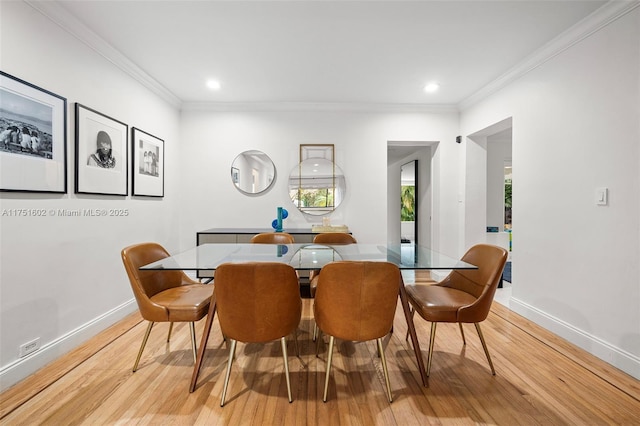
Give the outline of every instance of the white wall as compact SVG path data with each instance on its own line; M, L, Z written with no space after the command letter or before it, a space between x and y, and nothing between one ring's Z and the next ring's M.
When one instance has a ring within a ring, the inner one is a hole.
M640 8L636 9L586 38L483 101L461 112L461 127L464 135L472 134L508 117L513 117L513 198L514 264L511 308L640 379L640 81ZM595 206L595 188L609 187L609 206ZM466 211L487 211L483 201L468 194ZM482 154L473 141L465 140L469 159L480 162ZM481 234L471 217L467 217L465 235ZM483 176L466 175L466 183ZM481 173L480 168L468 169L468 173Z
M299 162L299 144L335 143L336 162L345 174L347 188L345 200L330 216L332 224L346 224L360 243L383 243L387 241L387 142L391 140L451 140L441 157L457 156L458 150L454 141L458 122L457 113L424 113L329 111L300 111L224 112L188 110L182 113L181 130L182 170L184 181L197 183L183 187L182 193L184 207L181 216L181 243L184 248L193 246L196 232L215 227L270 227L278 206L284 206L289 212L289 218L284 221L284 228L308 227L310 223L321 223L321 217L305 216L295 209L288 196L287 181L290 172ZM274 186L265 195L250 197L242 194L231 184L229 172L232 161L240 152L251 149L260 150L270 156L276 166L277 176ZM440 200L439 205L455 211L456 206L445 206L448 200ZM455 226L442 231L446 235L456 232ZM444 181L443 186L454 186L450 181Z
M121 249L130 244L143 241L159 241L170 250L177 250L178 207L176 202L181 176L177 142L179 119L178 112L79 41L23 2L2 2L0 18L1 69L9 74L67 98L67 160L68 194L0 193L1 210L24 209L128 209L128 217L30 217L0 216L1 247L0 292L0 386L4 389L80 343L137 308L120 257ZM165 140L166 169L165 197L161 199L74 194L74 103L80 103ZM40 337L41 350L18 360L18 345Z

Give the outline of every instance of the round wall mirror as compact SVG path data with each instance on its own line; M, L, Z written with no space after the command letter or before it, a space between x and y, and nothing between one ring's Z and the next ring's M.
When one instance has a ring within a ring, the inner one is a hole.
M290 197L295 206L303 213L311 215L324 215L333 212L340 204L344 198L346 189L345 179L342 170L332 161L321 158L310 158L303 161L291 171L288 184Z
M258 194L263 192L270 188L275 179L276 172L275 167L272 161L267 155L260 151L254 150L250 150L240 153L234 160L231 167L231 179L236 188L242 192L248 194Z

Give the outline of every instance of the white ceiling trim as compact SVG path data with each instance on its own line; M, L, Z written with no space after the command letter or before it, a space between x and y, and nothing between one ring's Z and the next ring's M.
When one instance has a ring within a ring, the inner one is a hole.
M458 109L462 111L492 94L546 62L614 21L640 6L640 2L636 0L632 1L623 1L611 0L584 19L564 32L528 57L516 66L457 105Z
M516 66L466 99L456 105L406 104L361 104L339 103L298 103L294 102L274 103L256 103L184 102L95 33L55 1L48 2L25 0L28 4L85 44L177 109L196 111L356 111L417 112L442 113L462 111L490 95L539 66L640 5L638 0L628 1L612 0L560 35Z
M257 112L310 111L322 111L369 112L409 112L432 113L457 113L459 109L454 105L416 104L393 104L359 103L337 103L321 102L317 103L303 102L189 102L182 103L182 111L253 111Z

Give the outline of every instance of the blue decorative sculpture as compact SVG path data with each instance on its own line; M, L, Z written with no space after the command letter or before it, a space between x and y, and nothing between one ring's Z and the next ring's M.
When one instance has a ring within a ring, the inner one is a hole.
M288 216L288 211L282 207L277 207L277 219L274 219L272 223L272 228L274 228L275 232L283 232L283 220L287 218Z

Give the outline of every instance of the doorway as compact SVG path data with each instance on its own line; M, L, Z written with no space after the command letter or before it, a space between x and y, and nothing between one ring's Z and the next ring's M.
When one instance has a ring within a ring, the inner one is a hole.
M433 147L438 142L418 141L388 141L387 146L387 244L400 245L403 238L426 247L432 247L432 175ZM414 185L414 221L402 220L402 193L403 180L409 186Z
M411 244L415 245L419 244L418 219L418 209L419 203L418 199L420 192L418 186L418 160L414 160L401 165L401 186L400 190L401 200L400 210L401 228L401 244Z
M507 118L468 136L467 163L476 166L467 168L467 185L469 193L481 194L485 195L467 203L466 224L468 231L466 237L468 247L474 241L482 241L505 248L509 254L502 281L511 284L511 269L513 232L512 225L512 200L513 166L512 161L513 129L512 118ZM478 215L477 210L484 208L485 215Z

